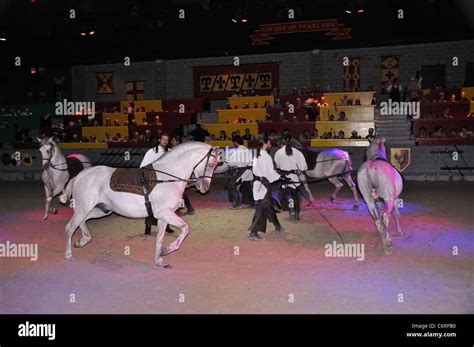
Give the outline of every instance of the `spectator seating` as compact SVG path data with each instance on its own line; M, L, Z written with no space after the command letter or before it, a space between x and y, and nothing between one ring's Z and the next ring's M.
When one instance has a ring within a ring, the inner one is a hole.
M209 133L219 139L220 131L224 130L229 138L233 131L239 130L242 135L244 134L246 128L249 128L251 134L256 137L259 131L257 123L242 123L238 124L206 124L205 128L206 128Z
M238 118L244 118L247 123L255 123L258 121L264 121L267 112L265 108L257 108L255 109L222 109L218 110L218 119L219 123L232 123L237 122Z
M330 115L334 115L336 121L337 120L340 112L344 112L346 117L346 121L354 121L358 122L363 121L374 121L375 105L362 105L358 106L320 106L320 121L328 121Z
M194 112L202 112L203 110L204 99L200 98L195 98L193 99L168 99L162 100L162 104L163 110L179 112L180 108L180 105L184 105L185 111Z
M238 110L239 109L243 109L247 102L250 107L254 107L254 103L257 102L259 108L263 108L265 106L265 102L268 101L272 107L274 103L274 97L272 96L248 96L246 97L230 97L229 99L229 103L232 109L234 109L236 105Z
M470 137L466 138L425 138L417 139L418 144L419 146L434 145L474 145L474 137Z
M105 149L109 148L107 143L80 143L76 142L74 143L59 143L58 146L62 149Z
M193 112L187 112L181 113L173 111L169 112L162 111L164 112L147 112L147 119L150 124L154 123L156 115L159 115L160 121L163 125L169 126L186 125L192 124Z
M138 107L140 110L143 106L145 108L145 112L159 112L163 110L162 104L162 100L143 100L139 101L134 101L135 107ZM121 112L124 108L128 108L130 102L128 101L121 101L120 104L120 110Z
M287 129L293 136L298 137L306 130L310 131L310 135L315 126L315 122L266 122L264 123L259 123L258 128L259 133L266 132L268 133L272 131L279 133L283 133Z
M296 94L296 95L279 96L275 97L275 100L280 98L280 104L285 105L287 101L291 104L295 105L295 107L299 104L303 105L304 102L312 96L313 98L318 100L320 101L323 94L299 94L301 95Z
M369 145L369 141L366 139L312 139L311 142L311 147L366 147Z
M340 93L326 93L323 95L324 99L324 102L328 104L329 105L339 104L344 95L347 95L348 99L357 100L355 99L360 100L361 105L371 105L374 97L375 92L349 92L345 93L344 92Z
M466 99L467 98L470 101L474 101L474 87L464 87L466 88L462 88L462 93Z
M469 119L423 119L413 120L413 132L416 138L418 137L421 128L424 127L428 133L432 133L437 125L441 125L445 133L449 133L452 129L456 129L458 132L461 131L462 127L466 127L469 130L474 131L474 117Z
M452 116L456 119L464 119L469 114L470 110L470 102L435 102L431 103L421 103L420 108L421 118L426 118L430 113L436 118L441 117L445 108L448 107Z
M117 133L120 133L122 140L129 136L128 126L108 126L106 127L82 127L82 135L89 138L91 135L95 135L98 142L105 142L107 137L106 136L107 132L112 139Z
M303 108L296 108L294 109L294 113L290 114L288 108L284 108L278 109L272 108L268 110L268 113L272 122L281 122L280 116L280 112L283 112L283 121L293 121L295 116L297 121L308 121L308 110L307 110Z
M360 122L336 121L322 121L320 122L316 122L315 126L318 130L319 136L323 135L325 131L328 132L332 129L337 135L340 130L344 131L346 138L350 138L352 131L356 130L358 134L363 138L368 135L368 128L374 128L375 130L375 125L374 121Z
M204 142L212 146L217 146L221 148L230 147L234 147L234 146L233 142L229 140L227 141L221 141L216 140L212 141L206 141ZM248 145L247 141L244 141L244 145L248 146Z

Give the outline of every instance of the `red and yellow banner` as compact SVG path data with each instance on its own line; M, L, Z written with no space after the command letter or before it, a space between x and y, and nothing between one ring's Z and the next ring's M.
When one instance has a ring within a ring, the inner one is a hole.
M246 91L249 95L253 89L258 94L268 95L272 89L279 87L279 64L270 63L268 64L252 64L237 66L222 66L200 67L195 67L193 72L194 76L194 97L214 99L224 99L231 96L234 90Z
M268 40L273 40L275 35L288 34L295 33L308 32L329 31L324 35L331 36L333 40L348 39L352 38L349 34L352 28L346 28L344 24L338 23L338 19L327 19L323 20L304 21L284 23L264 24L259 26L259 29L255 30L254 35L250 35L252 41L252 45L267 45L269 44Z
M96 76L97 85L96 89L96 93L99 94L112 94L113 92L113 72L108 72L104 73L97 73Z
M385 89L388 83L394 79L399 77L399 56L382 56L381 59L381 86L384 90Z
M344 66L343 71L343 89L351 91L358 91L360 88L360 76L361 78L360 70L361 58L349 58L348 64Z

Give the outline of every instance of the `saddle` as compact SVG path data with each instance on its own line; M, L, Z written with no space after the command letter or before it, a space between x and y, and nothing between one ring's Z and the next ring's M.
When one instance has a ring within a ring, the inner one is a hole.
M145 170L141 170L138 168L119 168L114 171L110 179L110 187L113 191L130 193L139 195L144 196L144 192L141 177L143 171L147 186L146 188L149 194L153 190L157 183L156 181L157 177L152 165L150 164L145 167Z

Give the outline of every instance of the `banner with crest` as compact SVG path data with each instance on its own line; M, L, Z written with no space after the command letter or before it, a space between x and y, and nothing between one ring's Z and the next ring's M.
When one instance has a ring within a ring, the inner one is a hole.
M96 93L99 94L112 94L114 93L113 88L113 72L106 72L104 73L97 73L96 76L97 85L96 89Z
M224 99L231 96L234 90L239 90L248 94L253 90L260 95L267 95L271 92L273 88L279 88L279 64L270 63L268 64L249 64L237 66L231 65L227 66L195 67L193 72L194 76L194 97L201 98L208 98L212 100L220 99Z
M381 56L381 89L385 89L388 83L399 77L399 56Z
M361 75L360 70L361 59L357 57L358 58L349 58L348 64L343 66L343 89L348 91L352 91L352 92L360 90L360 79Z

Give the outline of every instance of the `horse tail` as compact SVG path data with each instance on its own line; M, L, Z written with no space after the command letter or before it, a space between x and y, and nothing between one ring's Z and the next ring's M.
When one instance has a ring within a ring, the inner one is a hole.
M61 195L60 195L59 199L62 204L65 204L70 200L72 193L74 182L76 177L73 177L68 183L65 189Z

